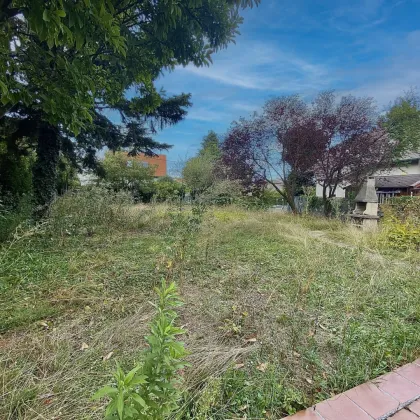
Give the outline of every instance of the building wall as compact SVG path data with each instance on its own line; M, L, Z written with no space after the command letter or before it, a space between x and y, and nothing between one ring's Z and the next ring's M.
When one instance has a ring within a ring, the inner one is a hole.
M133 157L129 157L129 159L134 161L146 163L148 166L156 168L155 169L155 174L153 174L157 177L162 177L167 175L167 162L166 155L160 155L153 157L146 156L143 154L139 154Z
M417 162L404 166L391 168L386 171L380 171L373 174L373 176L382 176L405 175L409 175L420 174L420 161L415 161ZM345 197L345 191L342 187L338 186L336 190L336 197L343 198ZM316 186L316 197L322 197L322 187L319 183Z
M382 171L374 174L376 176L380 176L380 175L384 176L399 175L409 175L420 174L420 161L415 162L417 163L413 163L406 166L392 168L386 171Z
M335 193L335 196L338 198L345 198L345 191L341 186L337 186ZM316 196L319 197L323 197L323 190L322 185L317 183L316 186ZM327 194L329 193L329 189L328 188Z

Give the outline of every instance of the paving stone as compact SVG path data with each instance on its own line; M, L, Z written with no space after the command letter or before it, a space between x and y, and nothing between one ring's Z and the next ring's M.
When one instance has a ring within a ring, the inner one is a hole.
M395 371L397 372L397 373L414 383L420 386L420 366L414 363L403 366Z
M367 414L359 407L349 398L345 394L341 394L338 396L320 403L316 405L316 410L324 419L329 420L372 420L372 417Z
M387 394L381 391L372 383L365 383L344 393L348 397L371 416L376 419L396 410L399 405L399 401Z
M420 399L419 399L408 406L408 409L420 417Z
M390 373L380 377L373 382L377 385L379 389L385 392L390 395L396 399L401 403L405 403L418 397L420 397L420 387L414 384L403 377L396 373Z
M419 418L418 416L412 413L405 409L402 409L393 416L388 419L391 420L418 420Z
M307 410L301 411L294 415L287 417L287 419L292 420L322 420L322 417L318 414L317 414L313 408L308 408Z

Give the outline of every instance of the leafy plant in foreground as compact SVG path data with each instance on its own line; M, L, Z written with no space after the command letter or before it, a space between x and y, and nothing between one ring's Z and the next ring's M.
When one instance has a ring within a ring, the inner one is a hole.
M185 332L182 328L178 328L174 324L177 314L174 309L182 304L178 296L175 283L171 283L168 287L164 280L161 287L155 289L160 301L155 305L157 312L155 317L151 324L150 333L146 338L149 347L145 352L143 362L126 374L118 364L117 370L114 374L115 382L114 386L106 386L98 391L93 398L97 399L107 396L111 399L106 410L106 419L112 419L117 418L121 420L132 419L164 419L178 407L179 391L179 383L183 380L180 372L186 365L183 360L187 353L182 342L176 341L176 336Z

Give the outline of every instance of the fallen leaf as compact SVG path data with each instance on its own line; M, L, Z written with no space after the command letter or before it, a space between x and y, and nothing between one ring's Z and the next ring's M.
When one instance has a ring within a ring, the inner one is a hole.
M322 375L324 379L327 379L327 375L324 371L322 374Z
M110 352L105 356L101 359L104 361L107 361L108 360L112 357L113 353L113 351Z
M81 351L88 349L89 347L89 345L87 343L83 342L81 346L80 350L83 350Z
M249 407L248 404L246 404L244 405L240 407L239 406L239 411L243 411L247 409Z
M293 351L293 355L298 358L302 357L301 356L298 352Z
M43 404L48 405L52 403L54 401L51 399L47 399L43 401Z
M269 363L262 363L256 367L256 369L262 372L265 372L267 368L268 364Z
M310 384L314 383L313 382L310 378L305 378L306 381Z
M257 341L257 336L256 334L252 334L252 335L245 337L245 342L248 343L253 343Z
M313 337L315 334L315 332L311 330L308 335L309 337Z
M46 393L48 394L43 394L39 395L39 399L45 399L53 397L56 394L52 393Z
M49 328L49 326L47 322L45 321L39 321L38 324L39 325L47 329Z
M242 368L246 365L243 363L238 363L234 365L234 369L237 370Z

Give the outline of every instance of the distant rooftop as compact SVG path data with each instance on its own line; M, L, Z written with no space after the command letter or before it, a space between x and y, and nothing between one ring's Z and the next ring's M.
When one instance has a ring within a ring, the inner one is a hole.
M419 160L420 158L420 152L409 152L400 159L403 161Z
M405 188L412 187L416 184L420 182L420 174L416 174L412 175L405 175L383 176L376 176L375 178L376 184L376 188Z

